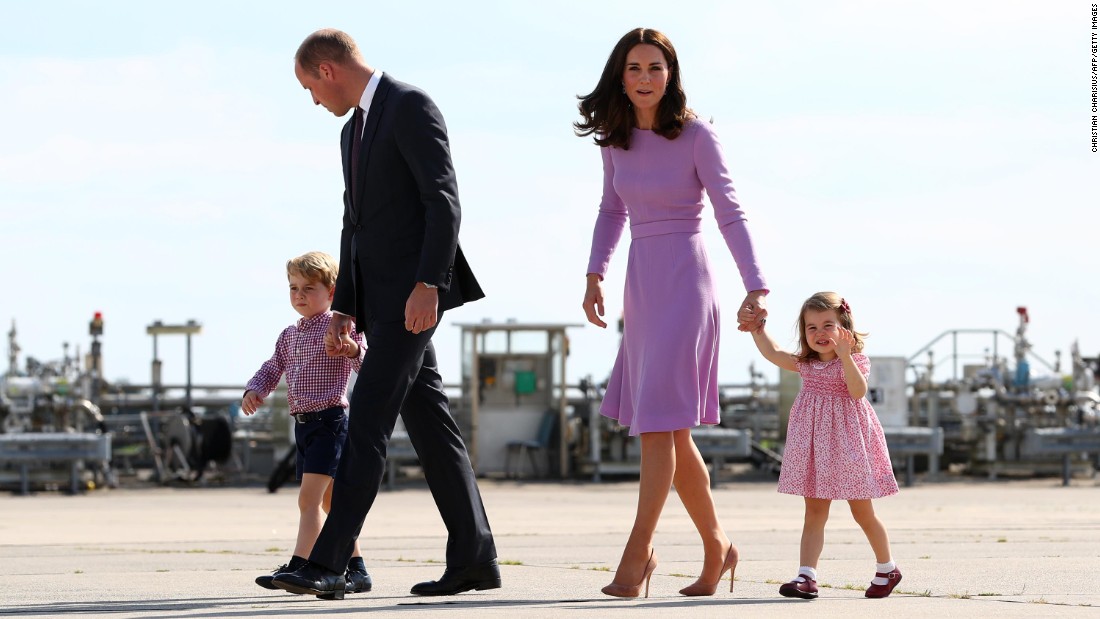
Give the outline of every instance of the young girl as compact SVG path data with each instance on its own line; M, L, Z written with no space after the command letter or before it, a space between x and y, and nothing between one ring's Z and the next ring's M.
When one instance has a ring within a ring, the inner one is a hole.
M778 491L805 497L805 517L800 549L800 568L796 578L780 587L781 596L811 599L818 597L816 568L824 543L824 530L832 500L847 500L854 518L866 534L876 558L876 574L865 594L869 598L887 597L901 580L901 574L891 557L887 531L873 510L872 499L896 494L898 490L882 428L870 403L866 399L869 361L862 353L864 335L855 331L849 304L834 292L818 292L803 303L799 319L800 345L797 355L781 350L761 326L753 332L754 341L764 357L782 369L801 373L802 386L790 411L786 444Z

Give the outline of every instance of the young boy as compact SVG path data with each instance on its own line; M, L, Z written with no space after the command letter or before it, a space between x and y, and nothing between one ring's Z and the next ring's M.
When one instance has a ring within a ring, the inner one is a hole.
M278 338L273 356L263 364L247 385L241 408L246 415L252 415L286 375L289 410L294 420L297 478L301 483L298 500L300 518L296 544L290 562L276 569L273 574L256 577L256 584L268 589L278 589L271 582L276 574L295 571L304 564L312 549L331 504L332 484L347 433L348 420L346 392L350 373L360 369L365 350L362 334L353 331L354 337L345 336L339 348L325 343L325 335L332 319L331 305L339 266L331 255L320 252L311 252L287 261L290 303L302 318L282 331ZM345 574L347 593L370 591L372 584L357 541ZM348 356L330 356L325 349L338 350Z

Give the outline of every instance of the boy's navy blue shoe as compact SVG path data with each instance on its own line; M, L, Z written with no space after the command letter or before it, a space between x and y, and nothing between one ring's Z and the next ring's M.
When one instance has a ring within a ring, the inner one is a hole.
M284 564L278 568L271 574L258 576L255 580L256 584L266 589L273 590L280 589L273 584L274 576L284 572L287 566Z
M261 575L255 579L256 584L266 589L275 590L280 589L273 584L274 576L283 573L294 571L306 563L305 559L294 555L287 564L281 565L274 570L272 574Z
M367 571L354 569L349 568L345 574L346 583L345 588L346 593L352 593L369 592L372 588L372 579Z
M314 563L308 562L304 566L293 572L282 573L275 575L272 582L275 586L295 594L311 594L323 599L343 599L346 588L346 582L344 573L334 572Z

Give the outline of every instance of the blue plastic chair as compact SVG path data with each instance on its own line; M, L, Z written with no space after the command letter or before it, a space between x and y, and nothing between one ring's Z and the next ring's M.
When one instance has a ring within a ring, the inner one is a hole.
M544 412L541 420L536 438L532 440L511 441L507 443L507 450L505 466L505 475L510 478L521 478L523 462L526 456L530 460L533 472L538 477L543 477L542 468L539 464L538 454L544 454L548 454L553 431L558 420L558 412L552 409ZM520 471L513 474L513 464L518 456Z

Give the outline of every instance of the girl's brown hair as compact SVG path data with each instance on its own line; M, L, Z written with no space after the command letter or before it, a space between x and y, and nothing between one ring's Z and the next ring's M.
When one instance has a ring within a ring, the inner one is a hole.
M796 356L802 362L820 359L819 354L810 348L806 335L806 324L805 315L808 310L817 311L834 310L837 314L840 326L850 331L853 336L853 352L862 352L864 345L863 339L869 334L857 332L854 328L854 323L850 307L846 301L835 292L824 291L816 293L806 300L803 304L799 314L798 324L799 338L799 350Z

